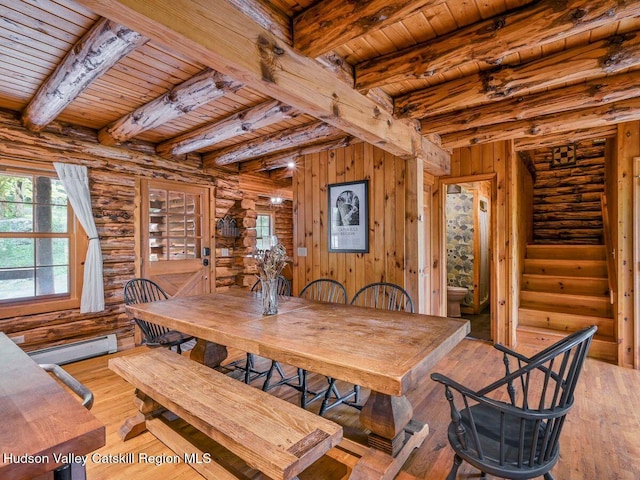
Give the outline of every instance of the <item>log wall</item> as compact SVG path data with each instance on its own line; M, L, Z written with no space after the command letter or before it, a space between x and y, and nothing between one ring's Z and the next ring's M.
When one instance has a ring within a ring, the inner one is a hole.
M293 224L292 201L286 200L277 208L271 207L269 198L251 193L243 193L244 199L236 204L231 210L240 227L240 233L238 238L231 241L225 241L226 248L230 249L231 257L225 260L226 266L224 270L218 269L216 273L225 275L224 280L217 278L218 283L225 286L238 285L249 288L255 285L257 270L253 256L256 245L256 233L255 229L258 212L271 211L274 215L274 229L279 241L284 245L288 255L292 257L293 245ZM291 273L288 268L286 275L290 277Z
M274 215L274 230L279 242L283 244L289 256L293 255L293 202L288 200L283 200L282 204L275 206L271 205L269 197L259 196L256 201L256 209L261 212L268 212Z
M213 175L202 174L198 158L191 156L175 163L151 154L148 148L129 149L103 146L97 143L95 134L56 125L44 132L35 134L24 129L11 113L0 113L0 165L3 158L33 163L58 161L85 165L88 169L93 211L103 252L106 308L101 313L80 314L78 309L0 319L0 330L10 336L24 335L25 343L21 345L26 351L111 333L116 333L120 347L133 345L133 325L124 311L122 288L128 279L135 277L134 199L136 178L143 177L205 185L216 185L216 218L220 218L243 198L236 177L220 171ZM216 269L223 267L227 259L216 257ZM218 287L227 282L222 275Z
M320 278L331 278L345 285L349 299L362 287L368 283L385 281L405 286L405 182L406 168L405 161L371 145L362 143L338 149L307 155L301 158L293 178L294 266L293 291L296 295L308 282ZM369 253L337 253L328 251L328 184L369 179ZM299 255L300 248L306 248L306 256Z
M533 235L535 244L603 244L601 196L605 189L605 144L593 145L593 141L586 141L576 144L576 165L561 167L552 167L553 148L546 148L529 152L536 171L536 177L534 188Z

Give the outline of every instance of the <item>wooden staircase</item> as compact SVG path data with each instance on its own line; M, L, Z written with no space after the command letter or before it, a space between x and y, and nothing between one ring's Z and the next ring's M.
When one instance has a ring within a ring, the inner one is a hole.
M519 319L517 333L518 345L540 349L546 347L569 333L591 325L598 325L598 330L590 350L590 356L615 363L617 359L617 343L615 337L613 310L610 300L605 248L601 245L528 245L520 294Z

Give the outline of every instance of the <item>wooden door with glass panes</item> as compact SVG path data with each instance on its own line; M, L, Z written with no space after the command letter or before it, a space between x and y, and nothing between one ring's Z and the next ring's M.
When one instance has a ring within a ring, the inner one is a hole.
M140 185L141 201L141 275L156 282L171 296L184 296L208 293L212 288L212 271L210 217L210 200L213 196L209 188L205 187L183 185L179 183L143 180Z

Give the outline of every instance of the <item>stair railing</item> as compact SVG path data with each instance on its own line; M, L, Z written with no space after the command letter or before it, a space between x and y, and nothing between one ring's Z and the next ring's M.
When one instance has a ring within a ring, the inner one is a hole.
M617 291L617 276L615 260L615 250L613 246L607 201L606 195L603 193L601 196L601 202L603 225L606 260L610 298L610 302L613 304L615 296L615 292Z

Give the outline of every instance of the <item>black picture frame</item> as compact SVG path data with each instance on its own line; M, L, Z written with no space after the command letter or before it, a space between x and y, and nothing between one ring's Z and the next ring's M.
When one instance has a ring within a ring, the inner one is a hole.
M356 181L332 184L328 185L328 209L329 215L328 230L329 252L358 253L369 253L369 216L368 180Z

